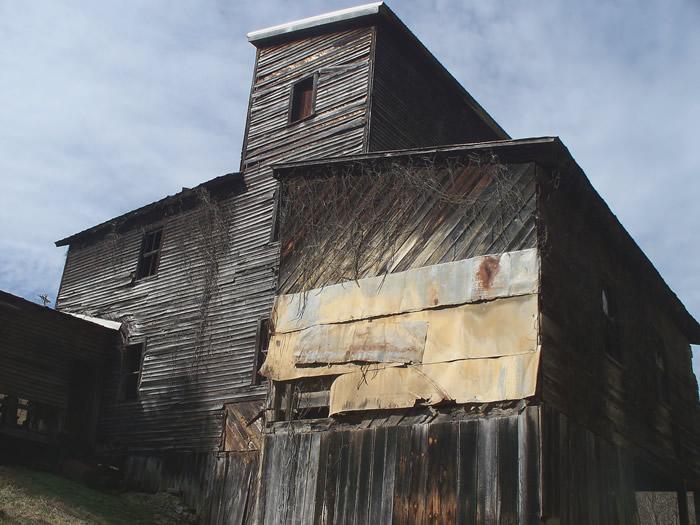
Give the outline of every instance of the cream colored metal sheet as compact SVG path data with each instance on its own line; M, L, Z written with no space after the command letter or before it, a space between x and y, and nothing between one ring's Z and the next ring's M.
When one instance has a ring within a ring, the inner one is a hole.
M364 321L319 326L292 333L275 334L272 338L268 358L262 372L269 377L296 378L347 372L347 368L320 369L306 365L335 365L354 362L438 363L451 361L516 355L535 351L537 347L537 295L532 294L449 308L416 312Z
M339 284L298 294L291 294L278 297L272 313L276 334L301 330L316 325L338 323L476 302L506 297L536 293L538 289L539 260L536 248L479 257L415 269L388 275Z
M540 351L532 353L488 359L477 359L393 368L386 368L367 373L351 373L340 376L333 383L330 394L330 414L367 410L409 408L418 405L432 405L445 401L453 401L457 403L476 403L518 399L529 397L535 394Z
M296 343L291 345L295 364L323 364L357 362L389 362L412 363L421 362L426 342L428 323L422 320L401 319L399 316L389 318L340 324L315 326L292 334L283 334Z

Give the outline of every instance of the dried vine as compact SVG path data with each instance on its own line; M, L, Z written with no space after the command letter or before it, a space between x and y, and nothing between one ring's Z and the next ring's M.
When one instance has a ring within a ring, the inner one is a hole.
M502 235L524 205L525 199L516 173L493 155L483 156L472 155L467 157L440 159L428 157L366 162L325 169L324 174L294 177L284 182L278 214L280 237L282 241L282 263L287 272L283 275L285 291L301 291L369 276L383 275L403 269L404 258L418 239L427 236L440 222L458 216L462 224L487 220L494 240ZM454 259L464 254L454 253Z
M201 277L201 294L199 300L199 309L195 328L194 355L191 365L193 373L197 371L204 358L209 355L212 335L210 329L211 318L210 310L219 293L218 278L221 262L229 250L229 226L228 215L221 208L220 204L213 200L211 194L204 188L196 189L198 204L197 210L191 219L193 223L191 232L202 264ZM188 262L190 277L194 267Z

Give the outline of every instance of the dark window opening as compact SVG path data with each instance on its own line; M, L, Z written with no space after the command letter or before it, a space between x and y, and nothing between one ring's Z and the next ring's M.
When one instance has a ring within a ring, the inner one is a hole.
M657 394L660 401L667 404L669 401L669 390L668 375L666 363L665 350L663 343L660 338L657 338L655 358L656 372L656 382Z
M34 432L45 434L53 434L58 430L62 414L59 408L24 398L16 397L4 394L0 394L0 423L11 426L20 428Z
M330 388L333 381L337 376L328 376L316 378L307 378L303 380L280 382L273 382L273 394L270 406L272 413L271 422L302 420L325 419L329 417Z
M275 191L274 198L274 204L272 222L271 228L270 241L273 242L279 241L279 223L280 191L280 187Z
M622 354L620 343L618 314L616 298L609 287L604 286L601 291L601 306L603 317L603 332L605 350L608 355L621 362Z
M121 398L126 401L138 399L138 392L140 383L145 343L136 343L124 346L122 354Z
M269 318L263 318L258 321L255 346L254 367L253 372L252 385L260 385L263 379L259 372L262 365L267 357L270 338L270 322Z
M136 274L136 278L139 279L153 275L157 273L160 255L162 236L162 228L145 233L143 238L141 250Z
M292 87L289 123L294 123L312 116L314 114L315 94L316 76L312 76L297 82Z

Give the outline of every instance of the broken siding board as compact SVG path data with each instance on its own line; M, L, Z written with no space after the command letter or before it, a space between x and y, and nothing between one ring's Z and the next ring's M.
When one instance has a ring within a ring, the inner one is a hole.
M278 296L273 313L275 333L295 331L321 324L329 324L474 302L518 295L532 294L538 291L539 260L535 249L479 257L415 269L379 277L367 278L297 294Z

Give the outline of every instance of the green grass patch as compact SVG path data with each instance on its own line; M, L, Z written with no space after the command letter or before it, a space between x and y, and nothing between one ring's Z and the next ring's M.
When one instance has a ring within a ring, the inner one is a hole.
M186 511L176 497L163 493L153 495L137 493L106 493L89 488L82 484L53 474L19 467L0 466L0 524L57 524L175 524L196 523L194 516Z

